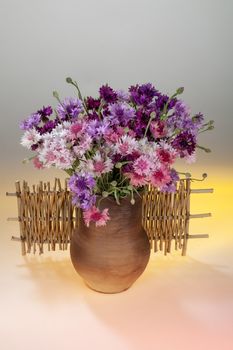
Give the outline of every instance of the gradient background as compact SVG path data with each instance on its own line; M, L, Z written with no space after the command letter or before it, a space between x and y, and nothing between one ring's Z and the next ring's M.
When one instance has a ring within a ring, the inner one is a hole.
M58 0L0 0L0 18L1 138L1 234L0 238L1 250L0 346L2 350L25 349L93 349L130 350L153 349L163 350L180 349L233 349L233 264L232 211L233 189L232 141L233 121L232 115L233 61L232 35L233 31L233 2L229 0L140 0L98 0ZM115 88L126 88L131 84L151 81L159 89L170 94L180 86L185 86L184 98L195 113L201 111L210 119L215 119L216 130L200 137L200 144L212 148L212 154L198 153L198 162L190 167L179 162L177 168L181 171L190 171L196 178L206 171L209 176L204 183L195 183L193 187L214 187L214 194L193 195L191 205L192 213L212 212L212 218L194 220L191 224L190 233L209 233L210 239L190 240L186 258L174 253L165 257L161 254L153 254L145 272L129 291L118 295L102 295L87 289L71 265L68 252L45 254L41 257L35 256L21 257L19 244L10 241L11 234L18 235L18 223L6 222L7 216L17 216L16 198L5 198L5 191L14 191L14 181L26 179L31 184L40 180L53 180L54 176L64 177L63 172L52 170L38 171L20 161L29 154L19 144L21 133L18 128L19 121L43 105L56 105L51 93L56 88L62 97L75 93L65 82L66 75L78 80L84 95L95 95L100 85L107 82Z

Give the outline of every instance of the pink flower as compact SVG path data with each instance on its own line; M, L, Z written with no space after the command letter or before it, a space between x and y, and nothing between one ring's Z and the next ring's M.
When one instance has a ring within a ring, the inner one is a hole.
M34 157L36 158L33 158L33 163L35 167L35 168L39 169L43 169L44 167L42 161L41 163L38 157Z
M153 166L146 156L144 155L143 155L136 159L133 165L134 171L139 175L143 175L148 176L150 173L151 169Z
M110 218L108 213L108 209L106 207L102 212L95 206L94 206L89 209L84 211L83 210L83 215L86 226L89 227L91 221L95 222L96 226L102 226L106 225L106 223Z
M130 184L134 186L142 186L147 184L147 180L145 176L140 175L136 173L128 173L124 174L130 179Z
M128 135L133 138L136 136L135 130L134 132L131 128L128 132Z
M120 136L114 131L112 130L107 131L104 135L104 139L105 139L107 143L115 143L119 140Z
M171 177L169 171L169 169L163 166L161 166L161 167L154 171L150 177L150 181L152 185L157 187L161 187L165 185L171 181Z
M76 124L72 124L70 128L71 133L72 137L72 138L76 138L77 137L82 133L83 129L83 125L80 123L74 123Z
M121 136L125 135L125 131L123 127L119 126L117 126L117 130L116 130L118 135L121 137Z
M168 131L167 130L166 125L164 121L152 121L150 125L150 130L154 138L161 138L166 136Z

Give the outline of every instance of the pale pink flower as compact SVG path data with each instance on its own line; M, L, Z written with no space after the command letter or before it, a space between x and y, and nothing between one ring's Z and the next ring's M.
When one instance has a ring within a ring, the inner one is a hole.
M161 166L152 173L150 177L150 182L153 186L157 187L161 187L165 185L171 181L171 177L170 174L169 169L164 166Z
M86 133L85 137L83 136L80 140L78 144L79 145L74 146L73 149L73 150L75 154L79 158L83 156L86 152L86 151L90 150L92 142L92 138L88 135Z
M130 136L126 135L123 135L116 144L114 148L115 153L118 153L122 155L123 156L131 154L138 149L138 144L136 140Z
M106 225L106 223L110 218L108 213L108 209L106 207L102 212L95 206L94 206L89 209L84 211L83 210L83 215L86 226L89 227L91 221L95 222L96 226L102 226Z
M107 157L104 158L100 153L101 152L96 152L95 156L93 158L93 168L94 172L98 175L100 175L103 173L105 173L111 171L113 168L113 164L111 159Z

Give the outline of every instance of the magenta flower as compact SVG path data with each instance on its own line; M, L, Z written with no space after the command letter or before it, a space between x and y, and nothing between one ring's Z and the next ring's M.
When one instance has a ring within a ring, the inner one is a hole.
M161 138L166 137L168 132L166 123L164 121L160 121L160 120L158 121L152 121L150 125L150 129L151 133L155 139L157 138Z
M117 101L117 93L110 87L106 84L99 88L100 97L107 103L113 103Z

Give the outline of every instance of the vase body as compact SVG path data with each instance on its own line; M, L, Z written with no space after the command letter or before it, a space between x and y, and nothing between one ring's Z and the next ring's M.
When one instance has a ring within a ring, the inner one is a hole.
M120 206L111 198L102 199L100 203L100 209L109 208L110 219L105 226L97 227L91 222L89 227L85 226L82 215L81 216L79 227L74 232L71 238L70 251L71 259L75 269L89 287L96 291L106 293L116 293L121 292L129 288L143 272L148 262L150 255L150 246L147 234L142 226L142 201L140 197L137 197L134 205L131 204L129 198L122 199Z

